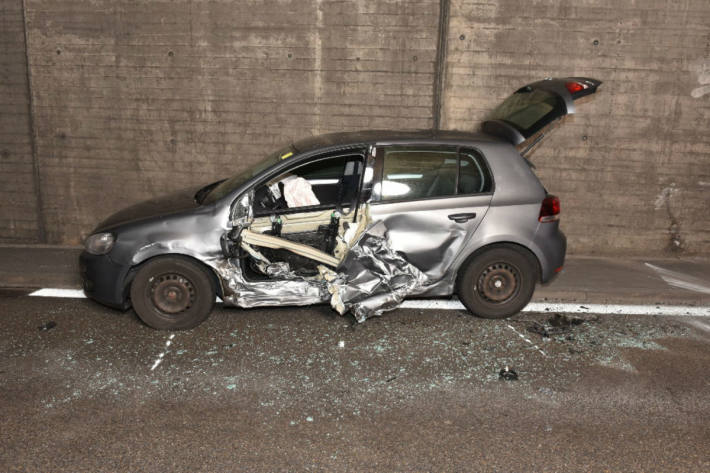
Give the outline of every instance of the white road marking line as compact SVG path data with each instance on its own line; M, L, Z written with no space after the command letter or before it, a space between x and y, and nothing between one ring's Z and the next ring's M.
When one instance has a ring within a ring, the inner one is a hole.
M83 290L71 289L47 288L44 288L35 291L29 294L31 296L49 297L64 298L86 298Z
M568 303L553 303L531 302L521 312L552 312L575 313L611 314L630 315L686 316L710 317L710 307L667 305L639 305L617 304L590 304ZM455 299L447 300L407 300L399 307L415 309L466 310L461 302Z
M710 325L701 321L697 320L691 320L684 322L689 325L694 327L706 333L710 334Z
M544 356L547 356L546 353L542 350L529 339L522 334L518 331L511 325L507 323L507 327L511 329L514 332L521 338L526 342L531 345L537 350Z
M554 312L634 315L677 316L710 317L710 307L704 306L656 305L603 304L556 303L530 302L521 312ZM423 300L405 300L400 307L410 309L466 310L462 303L457 299L441 299ZM30 296L76 298L86 298L82 290L46 288L32 292Z
M151 371L155 370L159 364L163 361L163 357L164 358L168 348L171 344L175 336L175 334L171 334L166 342L165 347L166 347L164 351L163 352L159 354L152 367L151 366Z
M77 289L48 288L43 288L32 292L28 296L50 297L61 298L87 298L83 290ZM216 297L216 303L222 303L223 301L220 297Z
M649 263L645 263L646 266L652 269L670 286L688 290L705 294L710 294L710 286L706 286L707 282L702 279L682 273L665 269Z

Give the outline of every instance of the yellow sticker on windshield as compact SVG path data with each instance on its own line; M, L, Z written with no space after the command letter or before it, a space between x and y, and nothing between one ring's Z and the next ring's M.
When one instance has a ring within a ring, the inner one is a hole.
M280 159L283 160L293 155L293 152L288 152L282 155L281 155Z

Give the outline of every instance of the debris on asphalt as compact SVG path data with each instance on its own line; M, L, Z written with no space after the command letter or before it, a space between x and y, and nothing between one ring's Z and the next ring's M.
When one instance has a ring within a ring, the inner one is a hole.
M505 366L504 368L499 371L499 378L504 380L507 381L514 381L518 380L518 374L513 370L508 367L510 366Z
M548 338L553 335L565 333L569 331L573 327L589 321L591 320L588 319L556 313L553 317L551 317L544 323L534 321L531 325L526 328L528 332L539 334L544 338Z
M38 327L38 330L42 331L46 331L52 329L57 326L56 322L52 321L46 322L48 323L41 325L43 326Z

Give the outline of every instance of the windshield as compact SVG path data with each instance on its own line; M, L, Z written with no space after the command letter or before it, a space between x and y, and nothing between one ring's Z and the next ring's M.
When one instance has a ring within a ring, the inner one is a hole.
M491 113L488 120L502 120L515 127L526 137L534 133L559 116L564 115L565 107L558 96L546 90L523 88L508 98Z
M217 185L206 197L203 203L208 204L216 201L230 194L243 184L248 180L273 165L277 164L280 160L285 159L293 155L294 149L290 144L269 155L264 159L248 167L237 174Z

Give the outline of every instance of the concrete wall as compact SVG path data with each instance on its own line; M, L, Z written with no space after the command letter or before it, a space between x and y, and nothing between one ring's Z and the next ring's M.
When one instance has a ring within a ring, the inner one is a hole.
M520 85L547 76L586 75L604 80L604 91L546 141L532 157L547 188L562 197L565 227L573 253L651 253L674 248L686 253L707 253L710 248L710 138L707 132L710 106L710 7L706 0L633 2L629 1L498 0L487 3L457 0L427 1L196 1L25 0L24 30L21 0L0 0L2 19L2 96L0 143L2 170L0 240L76 244L103 216L139 200L230 174L289 140L322 132L371 128L476 128L486 111ZM28 191L34 184L41 188L39 204ZM26 29L29 47L27 57L23 48Z
M0 5L0 242L40 242L43 238L39 216L36 189L36 179L32 148L32 134L23 13L22 0L1 0Z
M541 178L551 192L558 194L562 200L563 226L569 238L570 251L581 253L612 253L620 251L649 254L664 250L710 254L710 3L706 0L661 1L657 0L538 1L502 0L488 3L456 0L452 2L448 40L446 81L442 126L461 129L480 121L487 111L520 85L545 76L587 75L604 81L603 90L593 101L578 107L578 113L551 134L532 157Z

